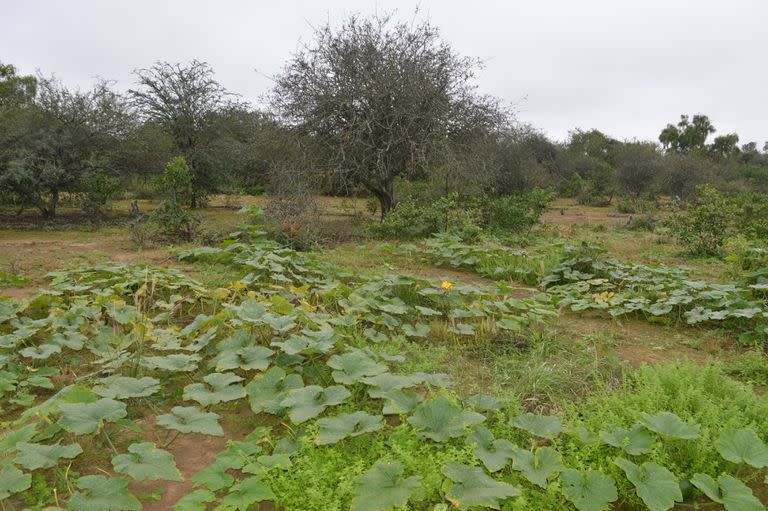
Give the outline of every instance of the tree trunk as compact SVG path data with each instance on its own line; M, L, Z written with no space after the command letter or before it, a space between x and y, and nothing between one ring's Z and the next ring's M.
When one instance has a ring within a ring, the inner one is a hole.
M57 205L59 200L59 190L52 190L50 200L46 203L42 197L37 200L36 207L40 210L43 220L51 220L55 219Z
M372 193L378 198L380 204L381 220L385 218L386 214L391 210L394 204L393 188L392 183L387 184L383 183L381 188L372 189Z

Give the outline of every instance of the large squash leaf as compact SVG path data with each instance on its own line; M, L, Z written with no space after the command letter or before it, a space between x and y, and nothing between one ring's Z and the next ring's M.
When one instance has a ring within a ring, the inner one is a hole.
M68 509L82 511L140 511L142 507L141 503L127 489L130 480L123 478L108 478L98 475L82 476L78 479L77 486L82 491L73 493L68 502Z
M296 424L304 422L319 415L329 406L338 405L352 395L344 386L333 386L325 388L314 385L290 390L280 405L288 410L288 414L291 420Z
M157 424L170 429L174 429L184 433L197 433L223 437L224 433L219 423L220 416L211 412L206 412L196 407L177 407L171 408L171 413L161 415L157 417Z
M520 490L507 483L497 481L486 474L481 468L468 466L450 462L442 471L453 483L445 496L453 505L462 510L477 506L487 507L498 510L502 501L521 494Z
M207 504L215 501L216 497L214 493L206 489L197 489L179 499L174 506L173 511L207 511L208 507Z
M11 495L28 489L31 485L31 474L25 474L20 470L12 465L10 464L0 468L0 501L7 498Z
M20 453L12 460L17 464L29 470L34 470L53 467L57 464L59 459L64 458L70 459L74 458L83 452L81 446L76 443L65 445L58 444L48 445L38 444L23 442L16 443L16 448Z
M193 400L205 406L231 401L243 398L246 396L245 388L238 383L244 379L233 373L213 373L206 375L203 379L204 383L194 383L184 387L183 396L183 400Z
M371 415L363 411L341 414L334 417L319 419L317 423L319 430L315 443L318 445L323 445L335 443L345 438L357 436L370 432L377 431L383 427L383 417L379 415Z
M356 485L355 494L352 502L351 511L386 511L405 506L413 493L421 484L421 477L417 476L403 477L404 468L401 462L392 462L380 461L374 465L365 473L355 478Z
M745 428L737 430L730 429L723 432L715 442L715 446L723 458L734 463L743 464L747 464L756 468L762 468L768 466L768 448L753 430Z
M112 464L116 473L126 474L137 481L150 480L163 480L178 481L182 480L181 474L177 468L172 454L164 450L158 449L153 443L143 442L129 445L127 454L118 454L112 458Z
M528 413L515 417L511 420L511 424L515 427L522 429L535 436L551 439L555 438L563 431L562 424L559 418L554 416L546 416Z
M123 399L145 397L152 395L160 390L160 381L151 377L136 378L123 376L112 376L101 380L99 385L94 386L93 391L101 397L116 399L118 400Z
M289 391L303 387L303 382L301 376L297 374L287 374L285 370L279 367L274 367L267 370L263 375L257 375L246 387L249 403L253 412L258 413L265 412L277 415L284 413L284 407L280 404L286 397Z
M388 369L386 365L378 363L361 351L353 351L339 355L334 355L329 358L327 365L333 369L332 376L337 383L344 384L353 384L359 382L363 377L373 376L384 373Z
M553 449L549 447L542 447L533 452L522 449L515 449L512 455L514 470L522 471L524 476L531 482L543 488L547 487L548 478L560 472L564 468L561 462L560 455Z
M729 475L721 475L716 482L711 476L704 474L696 473L691 480L691 483L703 492L708 497L715 502L723 505L726 511L765 511L765 506L754 495L751 489L739 480Z
M654 463L647 462L639 466L621 457L614 459L615 464L622 468L630 482L635 486L637 495L641 498L651 511L666 511L674 506L676 502L682 502L683 498L678 481L670 471Z
M618 499L617 489L614 480L610 477L600 472L590 470L583 472L572 469L564 469L561 474L562 484L562 491L568 500L572 502L579 511L604 511L610 508L611 503Z
M58 424L68 431L80 435L93 433L99 430L105 422L113 422L127 416L126 404L110 398L103 398L94 402L86 403L62 403L60 407L62 414L61 418L58 420Z
M464 435L466 427L472 426L485 420L485 416L471 411L464 410L444 396L440 396L417 407L414 414L407 420L416 430L419 435L437 442L445 442L452 438Z
M655 438L643 424L635 424L630 431L620 427L616 427L609 431L600 433L600 438L609 445L623 449L627 453L631 455L638 455L647 453L652 450Z
M483 463L490 472L495 472L504 468L512 458L514 453L517 448L509 441L505 439L495 439L492 432L483 426L476 426L472 434L467 439L466 443L469 445L474 445L474 453Z
M663 412L653 415L643 413L643 418L642 423L649 430L668 437L687 440L691 440L699 438L699 425L690 425L681 420L676 414L669 412Z
M247 511L252 508L253 504L267 500L271 500L276 497L269 486L258 477L249 477L235 484L231 487L230 491L220 502L220 504L213 511Z

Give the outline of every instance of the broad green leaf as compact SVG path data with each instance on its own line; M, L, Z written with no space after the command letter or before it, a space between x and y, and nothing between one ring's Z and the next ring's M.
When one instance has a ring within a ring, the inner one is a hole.
M440 316L443 314L442 313L436 310L430 308L417 305L415 307L421 315L428 316Z
M541 437L549 439L553 439L559 435L563 430L561 422L559 418L554 416L546 416L528 413L515 417L510 421L512 426L522 429L535 436Z
M144 357L141 362L141 365L151 370L161 370L171 372L191 372L197 369L197 366L201 359L200 355L194 354L173 354L165 356L158 356Z
M244 379L233 373L213 373L206 375L203 379L204 383L196 383L188 385L184 387L183 396L183 400L194 400L204 406L208 406L224 402L240 399L246 396L245 388L238 383Z
M266 306L262 303L255 300L248 299L242 302L237 311L238 318L244 321L255 324L262 324L264 316L267 312Z
M380 461L374 465L365 473L355 478L356 485L354 497L352 502L351 511L390 511L394 508L404 507L413 493L421 484L421 477L417 476L403 477L404 468L401 462L392 462Z
M198 486L204 486L211 491L216 492L225 488L231 487L235 480L233 476L227 472L229 468L226 464L218 462L217 461L194 474L190 479Z
M502 501L521 494L520 490L506 483L497 481L486 474L481 468L468 466L450 462L442 471L453 483L445 496L453 505L462 510L475 506L499 509Z
M352 395L344 386L333 386L325 388L314 385L295 389L290 390L285 399L279 404L288 410L288 414L292 422L299 424L319 415L329 406L338 405Z
M87 337L76 331L68 331L64 332L55 332L49 339L47 343L60 346L62 349L66 348L74 350L78 350L82 349L83 345L87 341Z
M611 503L618 499L617 489L614 480L601 472L590 470L583 472L572 469L564 469L561 474L562 486L562 492L566 497L580 511L604 511L610 508Z
M710 476L705 474L697 473L691 478L691 483L703 492L708 497L715 502L723 505L726 511L765 511L765 506L754 495L751 489L739 480L729 475L723 475L719 476L717 482Z
M369 386L368 391L369 396L373 398L385 398L390 391L413 387L421 381L418 377L411 376L397 375L389 373L385 373L374 376L361 378L362 382Z
M47 359L54 354L61 352L61 346L54 344L40 344L42 345L29 347L19 350L19 354L24 357L40 360Z
M516 448L512 454L513 463L512 468L518 471L522 471L524 476L531 482L543 488L547 488L547 482L550 477L562 471L564 467L561 462L560 455L553 449L549 447L540 447L534 452Z
M112 376L107 378L102 379L99 385L94 386L93 391L101 397L116 399L123 399L145 397L152 395L161 389L159 380L149 377L136 378L123 376Z
M467 399L467 403L476 410L480 412L497 411L502 409L502 402L498 399L492 396L474 395Z
M215 501L216 497L214 493L206 489L197 489L179 499L174 506L173 511L207 511L208 507L207 504Z
M626 459L618 457L613 462L625 472L628 479L635 487L637 494L651 511L666 511L674 507L675 502L682 502L683 498L678 481L670 471L654 463L647 462L639 466Z
M276 316L272 314L266 314L263 318L264 323L268 325L274 330L278 332L283 333L287 332L293 329L296 325L295 318L288 316L283 315L279 316Z
M124 325L135 320L137 316L137 310L135 306L129 305L124 302L116 301L107 305L106 309L109 315L113 317L117 323Z
M215 360L215 367L217 371L225 371L234 369L251 370L263 370L268 368L270 363L270 358L274 353L274 351L263 346L248 346L235 350L222 352Z
M371 415L363 411L356 411L358 412L341 414L334 417L319 419L317 423L319 430L315 443L318 445L323 445L335 443L347 437L352 437L379 430L384 426L383 421L383 417L379 415Z
M430 386L442 388L449 388L455 385L450 376L444 373L429 373L419 372L412 375L412 376L416 381L425 383Z
M654 415L643 413L642 423L649 430L668 437L688 440L699 439L699 425L690 425L681 420L678 416L670 412L662 412Z
M383 415L402 415L412 412L424 399L420 394L409 391L395 389L397 390L392 390L385 394L386 401L383 407Z
M476 426L472 434L467 438L466 443L475 446L474 453L483 463L489 472L495 472L504 468L512 457L516 447L509 441L505 439L495 439L492 432L483 426Z
M484 416L478 413L464 410L444 396L440 396L417 407L414 414L407 420L416 430L419 435L437 442L444 442L452 438L464 435L466 427L472 426L485 420Z
M293 334L286 341L282 342L274 341L271 345L278 347L287 355L310 355L316 353L329 353L334 347L334 343L331 339L325 338L315 338L305 335L299 335Z
M115 421L127 416L126 404L110 398L103 398L94 402L88 403L72 403L74 404L63 403L59 405L62 413L62 417L58 420L58 424L66 430L79 435L93 433L99 430L105 422Z
M83 452L81 446L76 443L65 445L56 444L50 445L36 444L24 442L20 442L15 446L19 453L13 460L15 463L29 470L35 470L43 468L49 468L55 466L60 458L65 458L70 459L74 458Z
M272 367L263 374L255 376L251 382L245 386L252 411L257 414L265 412L277 415L282 414L284 410L280 403L284 400L289 391L303 387L303 382L301 376L297 374L287 374L285 370L279 367Z
M128 448L128 454L118 454L112 458L112 464L116 473L125 474L137 481L150 480L159 480L180 481L182 478L171 453L157 448L154 443L132 443Z
M616 427L609 431L600 433L600 438L609 445L623 449L627 453L631 455L638 455L647 453L651 451L655 440L653 436L643 424L635 424L630 431L620 427Z
M126 478L107 478L103 476L90 475L81 477L77 480L77 487L84 491L73 493L68 502L68 509L82 511L140 511L142 507L141 503L126 489L130 481Z
M214 511L248 511L256 503L276 498L269 486L258 477L250 477L235 484L231 487L230 491L221 501Z
M723 432L715 442L715 446L723 458L734 463L741 464L746 464L756 468L762 468L768 466L768 448L753 430L745 428L745 429L736 430L730 429Z
M359 382L362 378L382 374L388 370L387 366L376 362L366 354L360 351L353 351L339 355L333 355L328 360L327 365L333 369L332 376L337 383L346 384L353 384Z
M211 412L206 412L196 407L180 407L178 406L171 409L171 413L161 415L157 417L157 424L170 429L174 429L184 433L197 433L223 437L224 433L219 423L220 416Z
M419 324L407 324L403 325L402 330L404 335L408 337L412 337L421 338L426 337L430 333L431 329L430 325L418 323Z
M27 442L33 438L36 434L37 424L33 423L16 430L9 430L8 428L4 428L0 434L3 437L0 440L0 453L3 453L16 450L16 445L20 442Z
M12 465L7 465L7 466L0 468L0 501L7 498L11 495L25 490L30 488L32 479L31 474L25 474L17 468Z
M464 323L458 323L454 325L456 326L452 326L447 329L450 332L460 335L475 335L475 329L473 325Z

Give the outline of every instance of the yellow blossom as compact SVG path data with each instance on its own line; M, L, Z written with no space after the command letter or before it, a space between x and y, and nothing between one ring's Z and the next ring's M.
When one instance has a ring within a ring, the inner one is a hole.
M219 287L221 288L216 288L212 293L214 298L218 300L225 300L229 295L229 290L225 288Z
M452 283L448 281L444 281L441 283L441 287L444 289L450 289L454 286L453 283Z

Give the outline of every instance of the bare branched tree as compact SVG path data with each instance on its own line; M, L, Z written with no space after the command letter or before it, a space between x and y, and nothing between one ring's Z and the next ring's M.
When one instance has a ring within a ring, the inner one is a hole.
M478 60L459 56L440 37L439 31L428 22L397 23L391 15L368 17L351 16L339 29L326 25L316 30L314 42L298 51L277 78L271 101L283 120L320 146L319 153L325 155L323 170L333 173L353 186L362 186L379 199L383 217L394 205L393 184L396 176L422 176L441 156L446 145L495 126L502 116L495 100L477 95L473 84L474 72L481 64Z
M192 172L194 193L191 198L191 206L196 207L198 200L206 195L214 186L211 173L200 161L199 150L204 138L215 124L213 116L228 105L231 94L215 79L213 70L207 63L194 60L186 65L157 62L150 68L135 71L138 81L139 89L129 90L133 103L145 117L158 123L170 134L181 152L186 158Z

